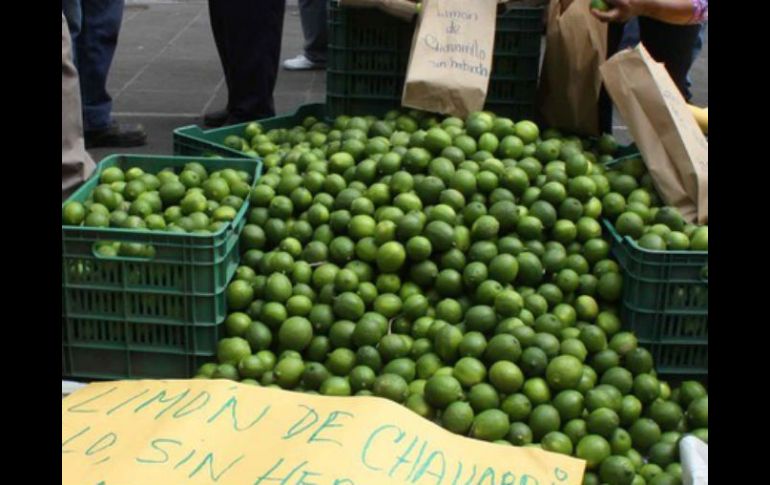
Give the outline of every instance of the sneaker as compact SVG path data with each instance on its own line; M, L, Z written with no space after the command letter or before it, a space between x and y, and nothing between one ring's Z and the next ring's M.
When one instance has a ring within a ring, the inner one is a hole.
M283 65L284 69L289 70L310 70L325 69L325 63L315 63L309 60L304 54L300 54L294 58L284 61Z
M222 110L206 113L203 118L204 125L208 127L220 127L224 125L229 115L229 111L226 109Z
M113 121L109 128L102 130L84 132L85 144L86 148L113 147L131 147L146 145L146 134L141 124L120 124Z

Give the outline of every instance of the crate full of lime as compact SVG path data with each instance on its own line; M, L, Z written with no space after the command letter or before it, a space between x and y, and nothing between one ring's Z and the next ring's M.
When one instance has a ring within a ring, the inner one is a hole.
M202 367L197 378L213 377L329 395L376 395L396 402L458 434L499 443L538 447L584 458L588 463L587 483L631 483L660 476L654 483L678 483L677 442L686 431L707 440L708 399L704 386L692 381L675 390L655 375L652 355L632 334L623 331L617 310L623 280L597 220L606 208L613 218L628 212L641 217L642 225L622 223L619 230L630 235L656 234L638 241L664 247L707 249L707 228L684 223L672 208L664 209L639 158L605 169L618 147L610 136L591 141L540 130L536 124L479 112L464 119L394 111L383 117L340 117L327 123L310 117L291 128L274 128L263 133L277 148L264 158L266 173L251 193L252 210L241 240L242 266L228 291L231 313L226 323L230 337L220 343L219 362ZM306 144L323 133L327 141L320 147Z

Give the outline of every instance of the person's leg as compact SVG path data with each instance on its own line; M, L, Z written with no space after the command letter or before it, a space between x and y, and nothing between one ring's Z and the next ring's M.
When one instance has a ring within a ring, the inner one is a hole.
M305 57L313 63L322 65L326 63L328 42L327 31L327 0L299 0L299 6L302 28L305 41L304 50Z
M687 85L687 76L695 58L695 50L701 30L701 25L673 25L642 17L640 21L640 37L643 44L655 60L663 63L671 77L686 100L692 97Z
M84 126L86 131L95 131L107 129L111 123L112 100L106 89L108 75L117 44L124 4L124 0L82 0L83 21L76 45L78 61L77 65L81 80L81 90L84 109Z
M226 86L229 96L230 90L230 77L228 56L226 46L226 24L225 20L228 14L227 3L220 0L209 0L208 4L209 8L209 18L215 43L222 67ZM217 110L204 114L204 123L206 126L217 127L223 125L229 116L230 108L229 99L227 105L224 109Z
M602 86L599 98L599 116L600 130L604 133L612 133L612 125L613 105L610 97L603 85ZM621 42L623 38L625 24L613 23L609 23L608 28L607 57L608 59L619 51Z
M87 147L103 147L112 146L127 147L146 144L146 135L142 126L137 124L117 124L112 118L112 99L107 90L107 79L116 48L123 14L124 0L81 0L83 19L80 33L76 39L77 61L76 66L80 75L84 130Z
M327 0L298 0L301 24L305 41L303 53L293 58L284 61L283 67L288 70L309 70L322 69L326 67L328 45L327 6Z
M95 164L85 149L82 128L82 116L78 78L78 74L72 61L71 37L64 14L62 14L62 201L68 196L91 175L95 168Z
M275 115L273 95L278 70L285 5L285 0L264 0L257 2L250 0L231 0L228 4L238 13L226 16L226 45L228 68L230 73L229 100L231 111L227 124L237 123Z

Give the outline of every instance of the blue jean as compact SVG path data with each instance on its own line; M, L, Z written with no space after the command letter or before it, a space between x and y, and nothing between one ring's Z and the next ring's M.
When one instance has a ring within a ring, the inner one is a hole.
M124 0L62 0L62 8L71 32L73 47L73 59L79 73L83 111L84 132L107 129L111 123L112 99L106 88L109 71L117 45L124 7Z

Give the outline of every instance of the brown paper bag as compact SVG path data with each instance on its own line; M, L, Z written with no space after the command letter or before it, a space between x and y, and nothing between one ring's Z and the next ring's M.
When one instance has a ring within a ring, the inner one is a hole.
M676 207L689 222L708 223L708 143L686 103L664 66L653 59L643 45L639 44L636 48L620 51L600 67L607 91L628 127L643 157L657 190L667 204Z
M339 5L343 7L366 8L377 8L389 14L408 21L412 19L417 12L417 4L409 0L339 0Z
M465 117L472 112L483 109L486 97L492 66L496 22L497 0L424 0L413 40L402 99L402 104L407 107L461 117Z
M538 95L538 102L543 119L550 126L583 135L600 135L598 102L601 85L599 67L606 57L607 43L607 26L594 18L589 9L590 0L551 0L548 9L546 47L542 67Z

